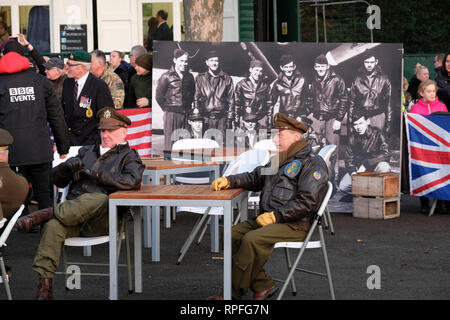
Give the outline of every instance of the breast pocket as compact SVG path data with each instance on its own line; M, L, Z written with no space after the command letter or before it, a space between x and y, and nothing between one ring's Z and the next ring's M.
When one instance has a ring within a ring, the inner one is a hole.
M272 195L274 199L283 202L289 201L295 197L296 188L295 186L295 182L293 179L286 177L282 177L282 180L278 183L276 184L272 190Z

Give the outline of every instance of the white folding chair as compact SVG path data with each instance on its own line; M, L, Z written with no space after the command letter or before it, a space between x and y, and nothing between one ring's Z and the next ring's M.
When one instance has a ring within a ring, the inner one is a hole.
M329 170L334 170L334 168L331 168L330 163L330 159L332 155L335 151L337 147L336 145L332 144L323 147L318 153L318 155L322 157L326 163ZM324 218L325 229L328 229L328 225L329 223L331 234L333 235L335 234L330 211L328 205L327 205L325 209L325 213Z
M176 151L196 149L213 148L219 148L219 145L217 141L210 139L182 139L175 142L172 147L172 151ZM210 183L210 177L208 173L208 176L204 176L198 177L190 176L176 175L174 181L175 183L190 184L206 184ZM192 159L186 158L181 157L181 158L172 155L172 160L188 161L192 161Z
M72 157L77 156L79 149L83 146L71 146L68 153L66 158L62 159L60 159L59 154L58 152L54 152L54 159L52 163L53 168L64 162L68 159ZM53 187L53 192L54 200L53 198L54 205L55 207L58 201L58 198L61 198L64 191L64 188L57 188L54 184ZM91 256L92 252L91 253L92 249L89 245L83 248L83 255L86 256Z
M199 214L203 214L198 219L194 226L194 227L180 250L177 264L180 264L182 260L197 234L202 226L203 224L203 229L197 242L198 245L201 241L206 230L206 228L210 221L212 215L218 216L223 215L223 207L177 207L177 212L190 212ZM243 153L237 158L229 164L224 173L223 176L227 176L247 172L253 171L256 167L267 164L270 158L270 153L266 150L250 150ZM239 212L234 220L233 224L237 224L240 218Z
M3 257L3 246L7 246L6 242L17 220L20 216L26 205L21 205L20 207L12 217L3 231L0 237L0 266L1 276L0 283L2 282L4 283L8 300L12 300L12 296L9 284L9 278L7 274Z
M321 219L332 193L333 185L328 181L328 189L316 214L313 223L304 240L297 242L277 242L273 248L285 248L286 259L289 272L288 277L284 280L273 279L284 283L278 295L277 300L281 300L287 287L291 282L292 290L292 294L296 296L296 289L294 275L295 270L328 278L329 287L332 299L335 300L335 296L328 259L321 222ZM322 248L326 271L326 274L320 273L313 271L298 268L299 263L306 249L311 249L313 248ZM292 249L300 249L300 250L293 264L291 262L289 251L290 247ZM316 241L310 241L312 236L314 233L317 226L318 226L320 240Z
M109 243L109 234L104 236L90 237L71 237L66 239L64 243L62 255L64 272L56 272L56 274L64 274L66 278L66 284L68 275L67 270L68 266L72 265L103 266L109 266L109 263L97 263L75 262L67 262L67 255L65 247L82 247L84 248L102 244ZM127 259L127 264L119 264L120 268L126 266L128 270L129 293L133 292L132 274L131 267L131 260L127 220L127 216L123 216L120 224L118 241L117 246L117 259L119 260L122 239L126 241ZM65 201L67 196L68 190L70 185L69 185L62 189L61 203ZM80 275L89 276L109 276L109 273L80 273ZM66 289L69 290L67 287L66 285Z

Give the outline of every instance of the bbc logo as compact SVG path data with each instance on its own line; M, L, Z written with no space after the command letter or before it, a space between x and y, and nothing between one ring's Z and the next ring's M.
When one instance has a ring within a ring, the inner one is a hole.
M21 87L17 88L10 88L9 90L10 96L24 95L33 94L34 94L34 87Z

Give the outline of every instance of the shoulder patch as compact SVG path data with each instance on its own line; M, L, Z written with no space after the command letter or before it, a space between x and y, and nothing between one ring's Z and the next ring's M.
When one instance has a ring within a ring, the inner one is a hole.
M313 175L315 179L316 180L320 180L321 178L321 172L319 171L315 171L313 174Z
M301 163L299 160L295 160L285 166L284 173L285 175L291 178L295 177L299 172L301 167Z

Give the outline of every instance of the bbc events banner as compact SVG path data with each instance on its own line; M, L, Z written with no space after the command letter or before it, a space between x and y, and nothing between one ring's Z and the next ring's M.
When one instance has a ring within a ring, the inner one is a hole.
M337 146L329 161L330 177L337 191L331 201L332 210L338 212L348 212L352 210L351 184L351 173L366 171L400 171L401 94L402 72L402 44L362 43L331 43L207 42L177 42L155 41L153 55L152 154L162 154L163 150L170 149L172 143L180 137L180 128L184 138L206 137L214 139L222 145L239 144L251 149L258 140L270 138L274 113L280 112L304 122L310 128L304 136L318 153L324 146L332 144ZM230 130L236 133L231 141L225 137Z

